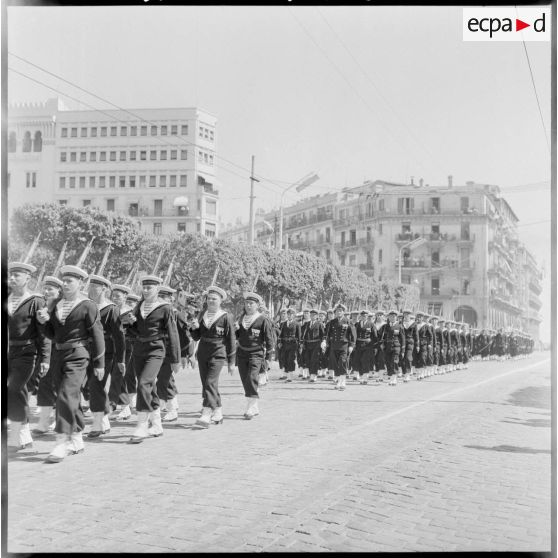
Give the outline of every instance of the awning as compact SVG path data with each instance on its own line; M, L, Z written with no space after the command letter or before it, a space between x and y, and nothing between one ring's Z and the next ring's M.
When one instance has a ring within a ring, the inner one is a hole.
M201 172L197 172L198 178L200 177L202 178L204 182L209 183L215 186L222 186L222 184L218 179L213 176Z

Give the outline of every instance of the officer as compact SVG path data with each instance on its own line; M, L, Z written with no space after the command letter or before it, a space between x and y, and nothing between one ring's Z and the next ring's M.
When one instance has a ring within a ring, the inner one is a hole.
M330 323L328 328L327 337L322 343L322 348L330 347L330 357L334 366L334 373L337 381L334 387L340 390L345 390L346 386L346 377L348 370L348 357L353 351L356 339L356 332L354 327L349 320L344 314L346 308L343 304L338 304L335 310L335 317Z
M292 307L287 309L287 320L282 324L279 337L279 347L283 352L283 361L287 377L285 382L292 382L294 373L296 366L295 361L299 346L301 342L301 326L295 319L295 311Z
M318 320L318 311L314 309L309 311L310 317L310 321L304 331L303 336L303 341L305 348L310 377L309 381L313 383L315 382L319 371L321 354L323 354L321 347L321 343L325 338L325 327L322 321Z

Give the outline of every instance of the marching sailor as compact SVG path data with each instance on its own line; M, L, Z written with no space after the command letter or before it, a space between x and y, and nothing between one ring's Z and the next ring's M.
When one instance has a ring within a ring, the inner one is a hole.
M297 353L298 347L301 341L301 326L295 319L295 311L291 306L287 311L287 320L282 324L280 333L278 346L283 352L283 362L287 376L286 382L292 382L293 377L296 366L295 361Z
M310 312L310 321L304 332L303 341L305 346L306 356L306 361L310 376L309 381L313 383L316 382L320 366L320 360L323 353L321 347L321 343L325 338L325 326L318 318L318 311L313 308Z

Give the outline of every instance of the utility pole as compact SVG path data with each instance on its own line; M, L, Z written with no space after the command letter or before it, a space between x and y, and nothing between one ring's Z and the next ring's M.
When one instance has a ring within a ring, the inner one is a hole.
M250 207L250 215L249 224L250 222L249 231L249 244L252 245L254 244L254 237L255 217L254 198L255 200L254 191L254 182L260 182L254 176L254 164L255 158L252 154L251 163L251 174L250 178L251 182Z

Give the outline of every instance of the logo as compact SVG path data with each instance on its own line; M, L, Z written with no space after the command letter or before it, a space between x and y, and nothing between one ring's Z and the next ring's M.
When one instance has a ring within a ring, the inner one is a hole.
M551 18L550 7L527 8L523 7L513 8L463 8L463 41L550 41L550 34Z

